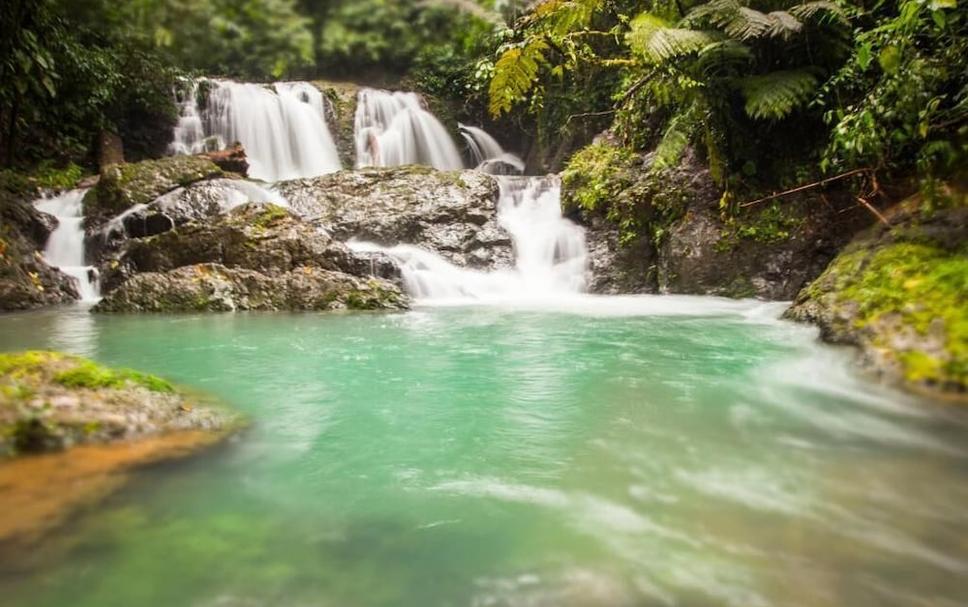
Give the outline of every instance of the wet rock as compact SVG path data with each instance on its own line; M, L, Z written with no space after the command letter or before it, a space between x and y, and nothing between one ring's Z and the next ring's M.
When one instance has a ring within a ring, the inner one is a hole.
M358 310L393 310L407 308L407 298L395 285L379 278L362 278L309 266L300 266L290 271L269 275L253 270L229 268L215 263L181 267L167 272L138 274L113 291L95 307L95 312L220 312L243 311L324 311L345 309Z
M442 172L423 167L410 166L384 169L367 169L281 183L276 186L297 214L324 228L335 238L342 240L358 239L383 245L412 244L437 253L457 265L487 270L511 266L513 257L511 238L497 222L498 183L491 177L475 171Z
M148 160L136 163L117 164L106 167L97 185L89 191L84 201L85 215L91 218L90 224L95 224L117 215L133 206L147 204L166 193L195 182L221 176L223 171L210 160L202 156L174 156L155 160Z
M314 81L313 83L323 94L326 100L327 122L338 150L341 162L344 167L354 167L356 161L355 138L355 115L358 101L359 85L351 83L324 81Z
M36 209L30 204L5 191L0 191L0 311L25 310L75 301L80 297L74 280L46 263L40 252L57 223L55 218Z
M188 223L152 238L129 240L118 253L101 262L102 289L106 292L112 290L134 275L145 272L165 272L184 266L208 263L220 264L228 267L255 270L271 276L292 271L299 267L311 267L364 277L369 276L397 281L400 277L399 267L385 255L355 253L318 226L303 221L287 210L272 204L249 203L207 220Z
M802 291L786 314L789 319L817 324L825 341L856 346L860 349L862 364L889 380L917 390L968 400L968 309L964 306L968 298L968 200L962 192L955 191L947 208L931 208L918 196L910 198L886 213L890 226L879 224L859 235L836 258L819 278Z
M202 155L209 160L223 171L240 175L241 176L248 176L249 164L246 153L241 143L236 142L232 145L222 150L208 152Z
M110 369L83 358L52 352L24 352L0 355L0 455L58 450L85 443L103 443L157 435L177 431L198 430L220 432L236 428L240 421L237 416L195 395L189 395L161 378L126 369Z

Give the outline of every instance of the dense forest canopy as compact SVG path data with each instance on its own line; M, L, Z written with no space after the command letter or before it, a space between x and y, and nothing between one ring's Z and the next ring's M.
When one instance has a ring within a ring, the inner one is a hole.
M699 151L726 190L748 182L791 182L863 168L931 177L951 172L964 161L968 129L968 19L956 0L845 1L755 0L545 0L534 2L447 0L11 0L2 5L0 144L5 164L89 159L93 140L102 129L121 133L134 156L156 154L175 113L170 91L181 76L200 73L253 80L333 78L380 83L400 83L459 105L461 112L513 122L542 143L576 137L575 149L606 128L631 152L656 149L656 168L673 165L688 146Z

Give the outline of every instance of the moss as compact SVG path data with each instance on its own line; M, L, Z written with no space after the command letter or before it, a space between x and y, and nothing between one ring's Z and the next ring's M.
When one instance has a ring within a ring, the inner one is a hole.
M263 230L274 224L278 221L289 217L289 213L286 209L274 204L265 204L263 210L255 216L251 224L256 227Z
M562 174L562 181L566 194L562 200L566 211L574 211L580 209L587 211L607 211L611 203L623 192L634 186L634 177L632 171L640 161L637 155L627 148L603 142L599 142L585 147L572 156Z
M98 365L90 360L54 352L29 351L20 353L0 354L0 378L6 380L4 394L10 396L19 395L20 398L28 398L31 393L31 386L23 385L20 380L36 376L55 365L59 368L68 367L57 372L52 380L66 387L77 388L118 388L123 387L130 382L156 392L173 392L174 388L170 383L158 377L126 369L112 369Z
M59 167L49 162L44 162L29 171L17 171L9 169L0 171L0 188L22 196L30 196L35 194L38 189L65 190L73 188L86 175L83 168L73 163L69 163L65 166Z
M881 330L874 325L888 326L891 319L896 319L898 326L909 328L923 337L935 331L944 335L944 353L929 352L913 347L896 355L909 381L968 387L968 310L963 303L968 300L968 256L925 244L901 242L887 245L873 250L859 248L838 257L821 279L807 290L808 297L819 298L828 292L838 307L849 303L856 306L855 328ZM890 334L878 336L875 341L886 347L890 338Z
M790 207L776 201L756 213L745 215L732 215L726 222L726 228L721 239L716 245L717 250L723 252L731 250L745 240L765 244L775 244L789 239L792 233L804 225L804 217L798 214Z
M160 159L112 166L102 175L99 184L84 197L85 215L108 214L117 214L136 204L147 204L159 196L178 187L182 187L201 180L222 175L222 171L207 158L199 156L178 156Z
M98 365L91 361L78 359L78 364L72 369L60 372L53 377L54 381L66 387L95 389L104 388L122 388L130 384L139 385L151 391L171 393L175 390L170 383L158 377L127 369L111 369Z

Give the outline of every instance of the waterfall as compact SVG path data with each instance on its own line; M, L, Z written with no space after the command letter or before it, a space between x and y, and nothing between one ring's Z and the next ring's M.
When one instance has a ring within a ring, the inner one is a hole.
M181 115L174 131L174 139L169 149L174 154L191 154L223 148L226 144L238 141L244 146L250 165L250 176L267 182L316 176L341 170L338 152L326 121L326 103L319 89L306 82L286 82L267 85L218 80L203 80L202 85L209 87L205 109L198 107L199 85L193 85L180 103Z
M524 162L516 155L506 152L498 142L488 133L480 128L459 123L458 128L467 144L473 166L482 171L494 174L500 174L511 172L521 174L525 168Z
M543 177L498 177L501 195L498 204L498 220L512 237L515 254L515 268L485 272L457 267L438 255L405 243L390 248L363 242L349 242L349 247L362 252L382 252L391 256L400 264L406 289L417 300L496 300L551 297L580 293L584 288L588 252L583 229L563 217L560 208L560 181L556 176Z
M441 170L455 170L463 168L463 161L460 153L447 130L434 115L424 109L419 96L415 93L393 92L371 89L362 89L358 96L358 103L355 119L355 136L357 167L377 166L384 167L412 164L428 165Z
M82 201L87 190L83 189L76 189L48 198L42 198L34 203L38 210L55 216L59 222L57 228L50 234L44 250L44 258L47 263L76 280L82 301L95 301L99 299L96 271L92 266L85 265L85 257Z

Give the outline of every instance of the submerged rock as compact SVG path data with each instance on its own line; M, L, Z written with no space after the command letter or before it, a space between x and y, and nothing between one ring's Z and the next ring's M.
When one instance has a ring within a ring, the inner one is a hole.
M254 270L231 268L216 264L198 264L160 273L153 272L136 275L103 299L94 309L98 312L182 312L287 311L369 310L406 309L408 300L398 287L380 278L362 278L309 266L300 266L288 271L269 275Z
M444 172L424 167L408 166L393 168L371 168L279 183L276 188L289 202L292 209L307 220L323 227L336 239L371 241L383 246L411 244L439 254L456 265L482 269L511 267L513 258L511 238L497 222L498 183L491 177L475 171Z
M24 352L0 355L0 454L6 455L59 450L84 443L102 443L146 437L179 431L198 430L220 432L236 428L240 421L237 416L180 390L161 378L126 369L111 369L79 357L52 352Z
M77 287L73 279L47 264L40 253L57 223L55 218L39 211L30 204L7 192L0 191L0 311L26 310L74 301L79 298Z
M878 225L861 234L843 250L818 279L800 293L795 303L786 313L786 318L818 324L824 341L859 346L864 365L888 379L918 389L965 398L968 391L968 278L968 203L961 193L954 195L949 208L932 209L916 196L900 204L887 214L891 226Z

